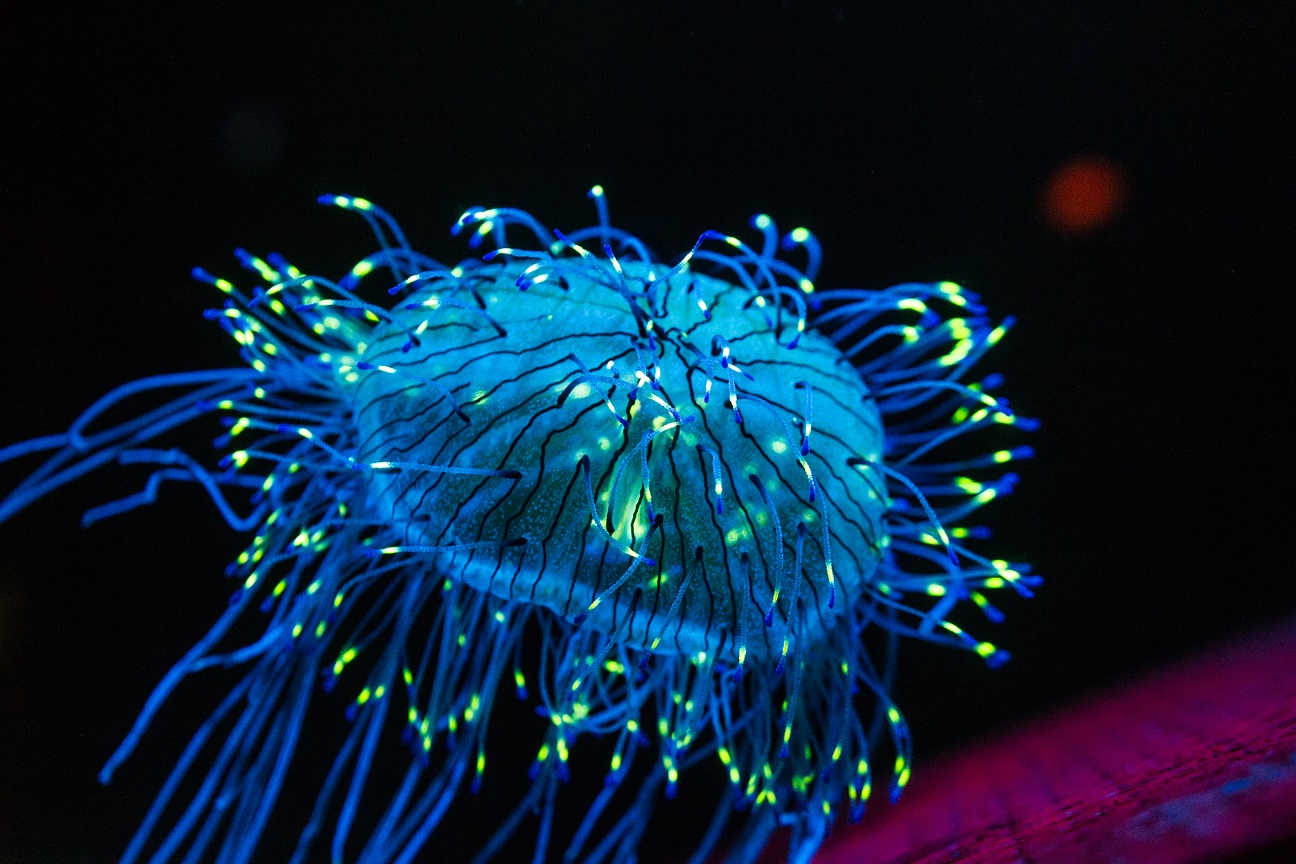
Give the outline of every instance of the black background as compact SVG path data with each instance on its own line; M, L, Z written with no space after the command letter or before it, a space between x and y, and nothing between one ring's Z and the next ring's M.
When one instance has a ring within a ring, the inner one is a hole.
M475 3L448 13L432 2L399 7L191 4L178 8L3 12L0 159L0 444L59 430L103 390L144 374L236 364L235 346L200 313L218 297L186 276L194 263L235 279L234 246L281 252L304 269L336 276L372 247L360 220L313 203L322 191L366 195L396 214L418 247L447 262L467 253L447 227L468 204L520 206L566 229L593 221L585 190L604 184L615 219L669 259L706 228L741 233L754 211L815 230L827 251L821 285L878 287L906 280L957 279L1020 324L991 356L1018 411L1044 420L1017 494L993 506L997 555L1033 561L1048 582L1034 601L1008 603L1009 622L989 632L1015 659L994 673L971 657L916 646L904 654L898 698L912 722L920 770L924 758L1296 609L1291 562L1291 448L1279 419L1291 400L1293 186L1293 17L1258 4L1100 2L1067 4L673 3ZM156 681L220 611L230 588L219 571L240 545L198 493L171 486L158 506L82 531L81 510L135 489L140 478L111 471L43 501L0 529L0 860L13 863L114 861L194 719L179 706L108 789L93 779ZM1079 238L1057 235L1039 215L1042 184L1064 160L1093 152L1122 165L1130 182L1127 208L1109 228ZM0 489L16 483L29 464L0 466Z

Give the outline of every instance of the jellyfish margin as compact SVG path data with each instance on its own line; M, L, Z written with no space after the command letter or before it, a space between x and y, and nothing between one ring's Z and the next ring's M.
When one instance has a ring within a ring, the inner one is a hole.
M189 740L121 859L251 861L275 809L313 699L342 690L349 729L298 838L293 864L326 842L331 859L405 864L417 858L457 797L486 783L489 721L503 690L548 719L521 800L471 860L492 859L524 823L535 822L533 861L550 860L555 810L579 736L615 741L607 774L561 854L562 861L633 861L656 799L674 796L682 771L719 768L729 783L688 861L702 864L723 845L732 864L756 861L778 825L790 826L788 861L808 862L839 814L859 819L873 790L872 752L888 739L890 800L897 800L912 771L908 725L890 697L897 638L907 635L972 651L996 667L1008 654L953 622L972 605L992 624L1003 618L984 592L1009 588L1026 597L1040 581L1026 565L988 558L969 547L990 534L966 519L1017 481L1000 466L1034 455L1027 445L933 462L971 433L1000 426L1036 428L995 394L1002 376L963 380L1012 323L991 324L977 296L953 282L901 284L885 290L815 290L821 248L804 227L780 236L770 216L752 217L760 247L708 230L675 265L661 264L638 238L611 225L602 187L592 188L599 223L564 235L517 209L470 207L451 229L492 250L448 268L414 250L388 213L362 197L326 195L320 201L364 217L380 245L338 281L307 275L278 255L235 254L261 281L250 294L198 267L192 274L227 297L207 314L238 342L245 367L160 375L122 385L93 404L65 432L0 448L0 462L53 452L0 503L0 524L43 496L111 462L151 468L143 491L86 511L84 525L154 502L167 480L201 484L231 528L253 536L225 573L240 584L212 629L166 673L99 779L107 784L182 680L213 666L248 670ZM212 414L223 424L216 469L154 439ZM367 786L373 760L396 736L411 754L403 780L382 803ZM94 428L110 408L177 389L183 392L120 423ZM266 623L255 642L229 645L236 623L259 614ZM357 291L386 272L392 308L362 300ZM359 812L377 806L366 837L354 831ZM535 247L508 245L508 232L532 234ZM185 783L198 785L187 804L175 796ZM805 257L796 268L779 251Z

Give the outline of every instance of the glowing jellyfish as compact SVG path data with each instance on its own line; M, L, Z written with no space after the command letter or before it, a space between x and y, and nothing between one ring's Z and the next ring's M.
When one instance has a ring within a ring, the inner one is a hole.
M228 299L208 314L238 341L247 368L158 376L123 386L96 403L66 432L0 450L0 462L46 450L54 454L0 505L0 520L107 461L154 467L143 492L87 511L87 523L154 501L163 480L201 483L231 526L252 536L226 573L239 584L228 610L164 678L101 776L106 783L182 680L210 667L242 666L247 673L192 738L122 859L249 861L268 825L290 824L275 808L311 701L321 692L346 694L351 729L301 830L296 862L320 844L338 861L409 862L423 849L458 794L515 779L492 774L488 739L507 712L544 714L527 790L477 856L490 859L520 829L535 835L535 862L562 848L563 861L631 861L656 798L674 795L684 772L720 770L730 783L691 859L700 862L724 839L734 862L754 861L779 823L792 826L789 860L808 861L835 817L861 814L874 780L870 751L887 751L892 798L910 777L907 725L887 694L896 636L906 634L971 650L995 666L1007 654L961 627L970 606L997 622L987 589L1031 590L1029 570L965 548L986 529L963 526L968 516L1015 483L1003 464L1031 455L1025 446L977 455L961 445L965 434L1000 425L1030 427L993 393L999 376L965 382L970 369L1009 326L989 324L975 296L951 282L813 293L820 248L807 229L792 230L780 244L807 262L799 269L777 255L781 240L769 216L755 216L756 244L708 231L675 265L660 264L638 239L610 225L601 188L592 189L599 224L564 236L517 210L471 208L453 228L497 248L449 269L414 251L386 212L358 197L321 199L366 218L382 246L337 282L304 274L280 257L237 256L263 283L250 291L196 269ZM153 443L175 427L214 414L225 424L218 469ZM572 750L593 735L612 752L601 790L567 780ZM399 736L413 756L397 788L379 791L369 781L373 759ZM98 419L123 400L175 388L184 394L105 429ZM555 838L554 812L562 803L585 815L573 832ZM391 290L391 309L360 298L361 283ZM261 637L239 645L234 624L258 619Z

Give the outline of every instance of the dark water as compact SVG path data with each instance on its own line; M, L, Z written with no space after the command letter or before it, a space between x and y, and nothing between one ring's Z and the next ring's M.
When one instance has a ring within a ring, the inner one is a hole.
M900 691L921 759L1222 636L1296 611L1290 556L1292 455L1280 417L1291 393L1293 189L1291 118L1293 15L1274 4L1246 11L1211 3L995 4L635 4L526 2L443 13L415 3L382 12L354 2L308 13L251 5L75 13L55 7L2 12L3 188L0 443L58 430L98 393L141 374L237 363L230 341L200 315L216 299L186 276L194 263L233 276L232 247L280 251L305 269L338 274L370 246L361 224L313 203L322 191L366 195L397 215L417 246L446 261L462 253L447 227L468 204L520 206L561 227L593 221L585 191L596 182L607 188L613 217L669 258L708 227L738 233L754 211L813 228L826 248L822 284L876 287L909 280L957 279L1020 325L994 352L1017 410L1044 420L1018 493L987 511L1003 557L1032 560L1049 581L1034 601L1006 603L1009 620L992 634L1015 658L995 673L969 657L917 645L903 655ZM173 489L159 506L82 532L82 507L132 491L134 478L113 477L68 490L0 528L0 860L13 863L115 861L207 693L187 695L110 789L93 779L160 674L207 626L229 594L219 570L239 545L196 493ZM1123 205L1093 231L1065 233L1040 206L1048 179L1072 159L1100 155L1123 178ZM14 484L21 471L4 465L0 488Z

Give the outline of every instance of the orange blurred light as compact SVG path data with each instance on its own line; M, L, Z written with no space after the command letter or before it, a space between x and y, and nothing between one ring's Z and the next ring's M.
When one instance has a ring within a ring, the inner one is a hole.
M1055 170L1045 185L1042 205L1045 218L1054 230L1067 234L1086 234L1105 227L1115 218L1123 207L1126 195L1126 184L1123 170L1113 162L1101 156L1084 156L1067 161Z

